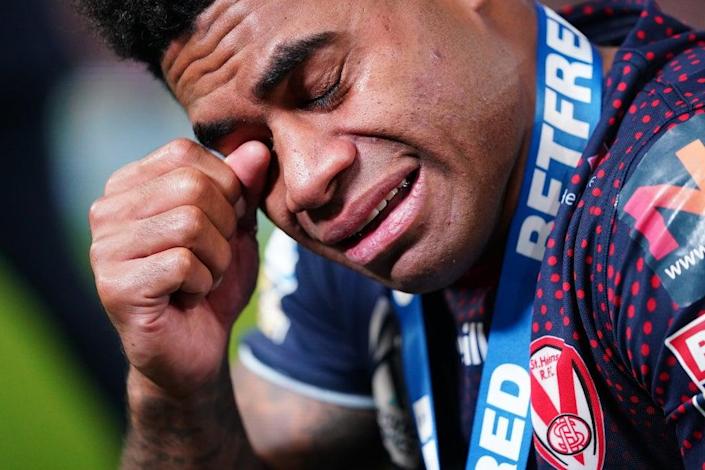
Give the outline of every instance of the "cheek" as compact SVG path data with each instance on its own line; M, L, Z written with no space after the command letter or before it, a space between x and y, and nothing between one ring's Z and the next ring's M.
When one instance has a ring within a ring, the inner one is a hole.
M446 61L440 62L424 57L415 57L400 61L389 61L396 66L390 71L380 65L380 71L366 82L360 84L357 94L360 103L355 108L361 110L365 122L429 155L434 155L433 164L439 164L449 171L451 166L446 160L450 154L465 154L468 149L468 139L472 143L478 132L478 119L484 110L478 103L478 89L467 86L468 77L461 79L457 71L449 67ZM349 116L354 120L360 116Z

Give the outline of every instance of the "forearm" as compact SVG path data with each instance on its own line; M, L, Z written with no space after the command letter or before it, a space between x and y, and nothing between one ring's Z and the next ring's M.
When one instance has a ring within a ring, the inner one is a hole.
M378 428L375 410L350 408L316 400L270 382L238 363L233 372L237 402L253 446L258 454L272 469L377 469L388 468L389 457L384 450Z
M246 469L265 468L255 456L248 441L234 401L231 382L226 367L220 377L211 384L202 388L195 396L187 398L174 398L163 393L137 372L131 370L128 383L130 426L122 457L122 469L157 469L161 468L176 469L242 468Z

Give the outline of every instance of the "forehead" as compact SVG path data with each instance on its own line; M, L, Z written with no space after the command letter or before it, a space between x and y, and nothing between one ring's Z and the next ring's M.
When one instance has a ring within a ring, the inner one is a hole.
M277 46L285 42L327 31L348 31L354 29L361 15L367 16L364 8L360 8L365 1L311 0L292 1L280 0L217 0L198 17L191 32L172 42L165 52L162 65L167 82L181 103L188 108L193 106L196 100L217 90L238 75L239 81L263 67ZM244 89L232 90L232 92L245 93Z

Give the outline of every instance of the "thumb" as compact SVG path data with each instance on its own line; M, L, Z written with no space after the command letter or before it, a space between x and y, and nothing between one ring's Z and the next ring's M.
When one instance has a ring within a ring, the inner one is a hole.
M256 226L256 211L261 200L266 183L269 164L271 159L270 150L262 143L258 141L250 141L243 144L225 158L225 162L233 171L242 185L242 198L236 204L244 204L244 213L240 215L238 223L239 230L250 231ZM236 207L239 212L243 210Z

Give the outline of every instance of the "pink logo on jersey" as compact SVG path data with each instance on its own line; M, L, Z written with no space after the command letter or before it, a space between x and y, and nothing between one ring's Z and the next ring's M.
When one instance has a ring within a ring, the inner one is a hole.
M661 281L663 287L680 307L686 307L705 297L705 115L697 115L669 130L656 141L641 159L634 170L626 179L618 197L618 218L630 227L629 235L645 252L644 260Z
M667 220L659 209L669 209L675 211L681 211L700 216L705 216L705 168L702 163L705 159L705 146L701 140L695 140L678 150L675 154L697 187L687 187L679 185L661 184L639 187L624 205L624 211L635 219L634 228L642 234L648 241L651 254L656 260L660 260L673 252L680 246L666 224Z
M666 346L671 350L678 360L693 382L699 387L701 391L705 392L705 316L700 316L665 340Z
M595 386L584 362L575 349L559 338L551 336L545 336L532 341L530 364L532 388L531 393L531 405L535 447L543 459L556 468L593 470L602 468L604 461L605 443L603 413Z

